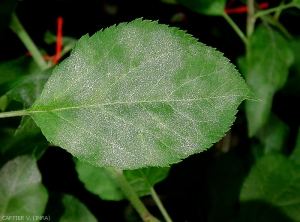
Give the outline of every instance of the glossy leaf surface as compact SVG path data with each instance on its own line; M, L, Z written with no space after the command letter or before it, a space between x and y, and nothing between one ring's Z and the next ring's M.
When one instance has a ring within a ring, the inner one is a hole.
M0 173L0 221L5 220L3 216L24 216L24 221L27 215L33 221L39 221L38 218L34 220L33 216L42 216L44 212L46 205L48 197L47 191L41 182L41 176L39 171L37 167L36 161L33 157L27 156L20 156L8 162L8 163L1 168Z
M244 183L240 195L240 201L244 202L241 208L241 213L243 217L243 221L299 221L300 217L299 213L300 209L300 166L294 163L282 155L276 154L266 154L254 165ZM250 205L245 203L252 203L256 200L256 204ZM290 220L284 219L282 218L290 218Z
M138 19L128 23L122 23L118 26L113 26L90 37L86 34L78 41L70 57L55 68L40 97L28 111L49 141L67 150L82 161L86 161L100 167L106 167L110 166L121 169L133 169L149 166L168 166L192 154L200 152L208 148L222 137L234 121L237 107L245 98L254 98L249 89L232 64L217 51L200 43L194 38L177 29L145 20Z

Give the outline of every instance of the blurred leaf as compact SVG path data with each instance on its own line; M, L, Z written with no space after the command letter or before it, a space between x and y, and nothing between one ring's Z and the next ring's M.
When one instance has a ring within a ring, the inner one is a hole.
M114 181L106 170L103 168L96 167L88 163L77 160L79 159L74 158L74 159L76 166L76 170L78 174L79 179L84 185L87 190L94 194L98 195L101 199L106 200L111 200L118 201L124 199L125 199L125 197L123 193L119 187Z
M300 0L293 0L292 2L294 3L296 7L300 8Z
M300 84L300 37L297 38L297 37L290 41L291 50L292 48L295 60L290 69L290 72L288 80L285 86L280 92L280 94L286 96L284 97L289 97L289 99L294 100L296 99L297 100L299 99L300 91L299 82Z
M80 160L88 162L100 167L112 166L119 169L135 169L147 166L168 166L188 156L205 150L221 138L233 123L238 105L246 98L254 98L244 81L231 63L220 53L200 43L194 38L177 29L146 20L137 19L129 23L123 23L98 32L91 37L85 35L77 43L70 57L55 68L40 97L28 111L49 141L65 149Z
M0 166L19 155L29 154L33 154L37 159L40 158L47 148L49 143L42 134L39 127L38 127L30 116L23 116L20 125L16 131L14 135L9 135L5 136L6 141L0 149L1 157ZM29 75L12 80L0 85L0 95L3 95L9 98L23 103L26 108L30 107L36 99L40 94L42 90L44 85L51 74L52 69L48 69L38 74ZM0 131L0 135L4 135Z
M286 140L288 136L289 132L289 127L275 115L271 113L269 117L268 122L258 131L257 136L260 140L264 147L263 150L263 154L273 152L283 153L286 144Z
M192 10L198 13L203 14L215 16L221 16L223 15L226 3L226 0L177 0L177 2L182 4L191 10Z
M6 107L7 108L9 101L8 103L8 98L5 94L4 96L1 96L0 99L0 111L3 111L1 112L5 111Z
M126 170L125 169L124 174L126 178L129 182L135 191L140 197L143 196L151 194L151 190L154 186L157 183L165 179L168 175L170 168L170 167L161 168L155 167L147 167L149 168L145 168L134 170Z
M20 156L8 162L8 163L1 168L0 173L0 218L4 219L3 216L24 216L24 221L26 216L29 216L32 220L30 221L40 221L38 220L33 220L33 219L32 216L42 216L45 209L48 197L47 191L41 182L41 176L39 171L37 167L36 161L33 157L29 156Z
M160 0L163 2L167 4L177 4L177 0Z
M11 99L13 99L22 103L23 103L25 108L29 108L35 101L41 93L45 84L50 76L52 72L53 68L48 68L50 69L45 70L41 73L24 76L7 82L1 85L0 86L0 95L4 95Z
M48 44L51 44L56 43L57 39L56 35L55 35L48 30L47 30L44 37L44 41ZM65 46L72 45L72 48L78 40L78 39L72 37L64 36L62 39L62 45Z
M300 166L294 163L284 156L277 154L266 154L253 166L248 176L245 180L240 193L240 200L243 204L241 206L241 213L243 221L290 221L278 218L274 220L274 215L278 215L282 214L285 215L293 221L300 221L300 175ZM246 204L247 202L249 203L253 202L257 204Z
M111 177L109 173L103 168L96 167L88 163L84 162L75 159L76 168L80 181L84 183L86 189L92 193L100 196L101 199L106 200L112 200L116 201L121 200L126 198L123 193L119 187ZM167 177L170 168L163 168L149 167L141 169L133 170L127 170L123 171L125 176L129 183L135 191L139 197L151 194L151 190L155 184L163 180Z
M39 69L36 65L34 61L29 57L23 56L21 57L13 60L2 62L0 64L0 84L4 84L3 83L21 76L31 74L31 73L39 71Z
M94 215L90 212L88 208L76 198L72 196L67 194L63 194L62 199L62 203L65 209L65 210L62 216L59 220L59 222L97 222L97 220Z
M30 116L25 116L22 118L21 125L15 133L13 130L9 131L5 130L0 130L0 142L3 140L0 147L0 152L1 156L0 161L0 166L1 166L10 160L20 155L26 155L24 154L33 155L37 160L43 155L49 144L49 143L42 134L40 130Z
M285 85L287 78L289 68L293 62L293 54L287 41L276 31L262 25L257 28L252 37L251 41L251 45L249 63L246 69L246 81L254 93L262 101L260 102L246 101L246 114L248 122L248 126L249 136L253 136L267 121L271 110L274 94ZM245 68L240 69L245 71Z
M295 147L293 151L290 156L290 159L294 161L295 163L300 165L300 129L299 127L298 134Z

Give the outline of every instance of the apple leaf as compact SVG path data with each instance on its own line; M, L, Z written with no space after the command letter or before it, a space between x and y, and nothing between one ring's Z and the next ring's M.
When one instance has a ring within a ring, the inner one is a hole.
M205 150L220 139L228 131L234 120L238 105L245 99L254 99L253 95L235 68L221 53L210 47L204 45L183 31L147 20L137 19L132 22L110 27L91 36L85 35L76 44L70 56L54 69L41 95L28 111L49 141L65 149L82 161L88 162L99 167L113 167L121 169L134 169L150 166L167 166L191 155Z
M300 166L294 163L283 155L275 154L267 154L258 160L258 161L252 168L248 176L245 180L242 187L240 195L240 201L242 202L241 211L242 221L300 221L300 217L299 213L300 209ZM282 219L287 217L291 220Z
M5 164L1 169L0 172L0 221L8 219L4 216L23 216L23 221L27 218L31 218L30 221L39 221L38 216L42 216L45 209L48 198L48 193L46 189L41 182L41 175L38 169L35 158L28 156L20 156ZM21 220L20 218L11 220Z

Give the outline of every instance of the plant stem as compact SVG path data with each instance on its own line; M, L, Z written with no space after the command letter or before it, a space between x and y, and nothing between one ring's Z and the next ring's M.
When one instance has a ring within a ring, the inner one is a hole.
M16 111L4 112L0 113L0 118L13 117L20 116L29 115L29 112L26 110L18 110L20 111Z
M244 34L236 24L224 10L223 16L224 18L230 25L235 31L242 40L246 46L248 44L248 40L246 36Z
M158 222L159 220L152 216L146 208L133 189L124 176L123 172L122 170L118 170L111 167L105 169L107 170L107 171L115 181L121 189L127 198L131 203L136 210L137 211L144 222Z
M295 6L293 2L290 3L281 5L280 5L276 7L264 10L258 12L253 16L256 18L266 15L267 15L274 12L281 11L288 8L293 7Z
M250 39L250 38L254 30L255 23L256 19L254 16L254 0L247 0L247 30L246 34L249 41Z
M15 32L23 43L32 56L34 60L41 69L43 70L47 68L47 65L40 52L28 34L20 22L16 14L14 13L13 13L11 18L11 22L10 27L13 32Z
M160 200L160 199L157 194L153 187L150 187L151 195L159 209L163 216L166 221L167 222L172 222L172 220L168 214Z
M277 10L274 14L274 16L273 17L275 21L278 21L281 13L283 11L281 10ZM285 0L282 0L279 6L281 6L285 5Z
M246 44L246 53L247 65L249 68L250 63L251 53L251 37L254 31L256 19L254 16L254 0L247 0L247 16L246 29L246 33L248 41L248 44Z

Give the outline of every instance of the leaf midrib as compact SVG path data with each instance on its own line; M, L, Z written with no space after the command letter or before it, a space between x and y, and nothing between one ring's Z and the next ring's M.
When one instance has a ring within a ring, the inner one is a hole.
M150 101L135 101L127 102L129 101L123 102L118 102L108 103L96 104L77 106L73 106L67 107L57 108L46 110L34 110L34 106L26 111L30 114L35 113L48 112L52 112L64 110L73 109L93 108L94 108L98 107L118 105L127 104L125 105L136 104L141 104L150 103L148 104L155 103L159 103L182 102L198 101L212 99L225 98L240 97L245 95L227 95L225 96L218 96L202 98L190 99L169 100L160 100L154 101L156 100Z

